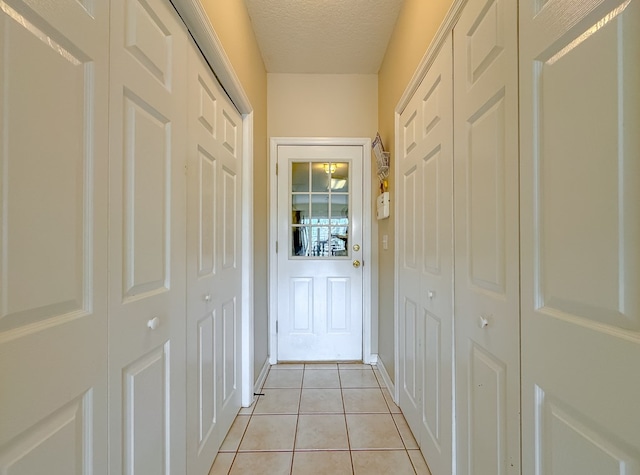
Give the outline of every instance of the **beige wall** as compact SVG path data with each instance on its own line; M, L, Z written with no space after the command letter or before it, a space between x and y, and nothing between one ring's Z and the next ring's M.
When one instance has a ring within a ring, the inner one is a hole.
M254 114L254 151L253 177L254 207L254 295L255 379L258 375L268 356L268 319L267 308L268 296L267 277L268 273L267 264L267 200L268 196L267 179L268 156L267 151L267 74L244 2L236 0L202 0L202 4L245 91L252 105Z
M391 176L389 181L392 205L396 191L393 180L395 152L394 147L395 136L394 131L394 110L451 5L453 0L406 0L399 15L378 76L379 83L378 98L378 127L386 149L391 151ZM389 250L385 251L379 246L379 332L378 351L379 357L391 377L395 380L394 367L394 329L393 312L394 258L393 254L395 218L392 213L390 219L379 221L379 239L385 234L389 236Z
M308 74L270 74L268 76L268 137L374 137L377 129L378 99L378 75L330 75Z

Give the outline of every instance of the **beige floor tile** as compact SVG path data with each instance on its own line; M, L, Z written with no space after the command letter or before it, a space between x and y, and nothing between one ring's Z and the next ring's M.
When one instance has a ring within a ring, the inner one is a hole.
M340 380L338 376L338 370L315 370L311 371L305 371L303 383L303 388L340 388Z
M239 451L292 451L293 449L296 426L298 416L294 415L253 415L249 423L243 439L240 445Z
M278 452L266 453L238 453L231 470L230 475L268 474L271 475L289 475L291 470L292 452Z
M396 405L388 389L386 388L382 388L383 394L384 397L389 407L391 413L401 413L401 409Z
M351 457L349 451L320 451L316 452L294 452L292 475L352 475L352 470Z
M275 370L300 370L304 369L305 365L302 363L281 363L279 364L272 365L271 364L270 369Z
M209 475L227 475L236 455L234 451L231 453L218 453L213 464L209 473Z
M303 389L300 405L300 413L344 413L343 403L341 389L319 389L313 388L311 389Z
M337 366L342 370L361 369L367 369L371 370L372 369L372 365L360 363L341 363Z
M309 363L305 364L305 370L318 370L325 369L323 370L333 369L337 369L338 365L335 363Z
M250 407L241 407L241 408L238 414L241 415L250 415L252 414L256 404L257 400L257 398L256 397L256 401L254 401Z
M378 388L379 385L371 369L356 369L354 370L340 370L340 379L342 388Z
M349 449L345 420L343 415L327 415L299 415L295 447L295 450L341 450Z
M345 411L347 413L389 413L389 409L380 389L368 388L363 388L359 389L342 389Z
M301 389L277 389L267 388L263 390L264 396L260 396L258 402L254 411L254 415L261 414L298 414Z
M393 414L392 416L400 433L402 439L405 445L405 449L418 449L419 447L409 426L402 414Z
M420 450L408 450L409 456L412 462L417 475L432 475L426 463Z
M302 384L303 369L293 369L291 370L278 370L270 371L263 388L301 388Z
M348 434L352 450L381 449L404 449L404 445L393 420L391 414L346 414L347 422Z
M355 475L387 475L391 474L398 475L410 475L415 474L407 452L403 450L399 451L360 451L352 452L352 456Z
M251 416L246 415L238 415L234 421L229 431L220 448L220 452L233 452L237 451Z

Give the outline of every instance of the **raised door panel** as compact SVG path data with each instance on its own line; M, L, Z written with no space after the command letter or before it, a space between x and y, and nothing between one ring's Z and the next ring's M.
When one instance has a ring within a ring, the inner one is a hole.
M640 106L636 85L640 80L640 67L637 60L640 50L640 8L634 1L595 1L584 7L551 0L542 5L535 2L521 13L520 24L526 34L521 44L522 109L521 120L523 262L522 349L523 379L523 473L582 473L615 474L640 473L640 414L637 403L640 387L634 362L640 360L640 300L636 290L640 284L640 256L636 250L640 237L639 137L634 132L640 123Z
M472 0L466 5L454 30L454 107L456 146L454 162L455 239L456 377L457 463L459 474L514 474L520 471L520 423L519 296L518 129L517 12L516 3L499 0Z
M180 474L185 472L185 295L185 193L184 154L186 134L186 62L187 32L171 5L161 1L115 0L111 3L110 188L110 319L109 324L110 370L110 471L132 475L149 473Z
M54 11L37 2L0 3L0 217L0 382L0 472L10 474L71 473L75 474L106 473L107 343L106 226L107 222L106 187L108 41L108 8L104 5L84 6L75 2L62 3Z

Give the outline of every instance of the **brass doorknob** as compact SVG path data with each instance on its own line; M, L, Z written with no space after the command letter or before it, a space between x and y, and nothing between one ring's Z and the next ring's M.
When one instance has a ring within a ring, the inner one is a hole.
M354 260L353 263L353 267L358 268L360 267L361 263L359 260Z

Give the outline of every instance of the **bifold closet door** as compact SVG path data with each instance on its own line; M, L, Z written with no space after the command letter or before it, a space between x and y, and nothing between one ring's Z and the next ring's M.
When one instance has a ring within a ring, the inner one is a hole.
M186 107L187 32L169 2L162 0L112 0L110 125L109 222L110 273L109 321L110 473L135 475L162 474L182 475L186 472L185 409L185 311Z
M240 408L241 294L242 290L240 245L241 225L241 188L242 118L217 82L208 65L193 44L189 52L188 81L188 136L187 271L187 466L189 475L207 475L219 448Z
M459 475L520 474L520 447L519 232L518 115L517 2L498 0L469 0L454 30L454 125L455 147L454 159L455 207L455 306L457 469Z
M0 4L0 473L14 475L107 474L107 232L108 66L109 2L77 1L42 2L16 0Z
M520 17L522 204L522 335L523 474L575 475L580 474L627 475L640 473L640 253L640 59L640 1L615 0L583 2L551 0L544 2L521 0Z
M400 243L398 312L399 322L400 405L427 461L433 475L451 475L452 465L453 295L453 142L452 67L452 42L450 36L445 42L418 89L400 117L398 161L399 175L398 187Z

